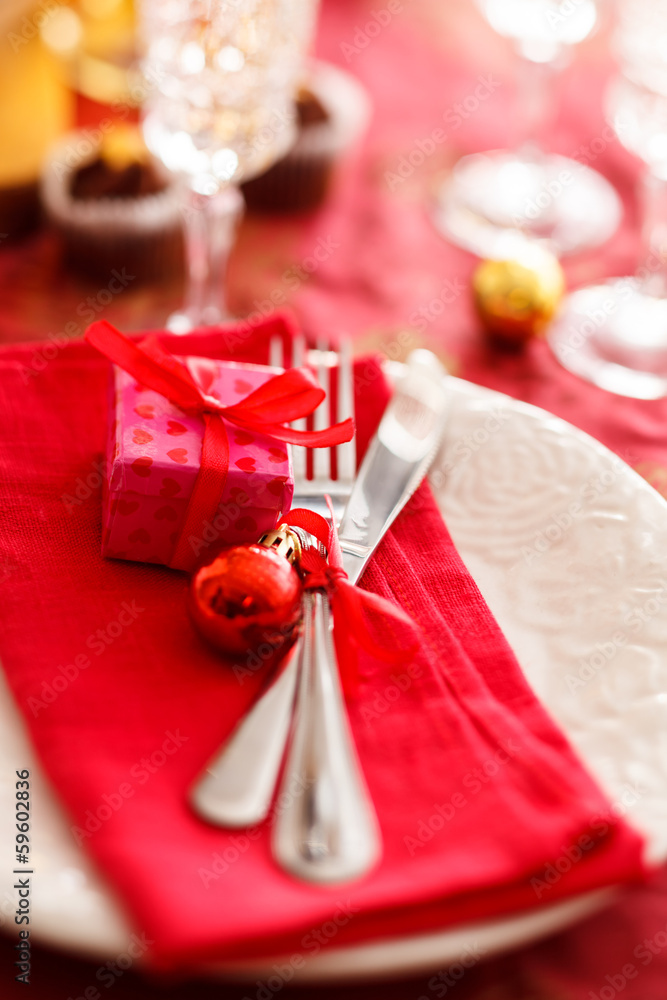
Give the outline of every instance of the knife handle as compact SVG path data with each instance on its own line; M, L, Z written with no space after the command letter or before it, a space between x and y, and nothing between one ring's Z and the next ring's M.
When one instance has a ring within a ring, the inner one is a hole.
M301 640L301 635L289 652L278 676L271 679L267 687L192 788L190 802L197 813L212 824L230 828L252 827L264 820L269 813L289 731L296 688Z

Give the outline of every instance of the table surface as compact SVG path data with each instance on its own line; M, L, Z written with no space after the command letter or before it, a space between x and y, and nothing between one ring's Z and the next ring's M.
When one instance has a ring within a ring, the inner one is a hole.
M404 0L379 33L369 39L364 29L382 5L348 0L328 0L322 8L317 54L352 71L368 87L374 102L374 119L361 149L341 165L330 198L320 211L303 216L244 218L229 273L230 305L238 316L262 308L272 293L282 293L308 333L350 333L359 352L375 348L400 359L414 346L426 346L437 352L453 373L548 409L599 438L667 496L667 401L628 401L584 384L560 368L543 341L534 341L520 354L504 353L486 343L471 306L468 284L476 259L447 243L433 229L427 208L439 180L463 152L511 146L520 138L515 124L516 66L507 45L492 34L468 0ZM626 892L612 908L547 941L472 968L454 985L430 978L345 988L345 996L428 999L450 995L466 1000L609 1000L621 991L625 1000L664 1000L667 989L667 897L667 869L649 885ZM64 272L57 234L44 229L19 243L0 246L0 342L43 340L74 321L83 333L90 308L127 330L159 327L180 299L181 285L128 287L109 306L99 304L101 287ZM612 69L605 30L581 46L566 74L555 85L549 147L594 165L619 189L626 210L621 227L607 247L565 263L570 287L635 271L641 254L636 196L640 165L608 135L602 111L603 92ZM96 980L97 965L41 950L34 956L32 995L40 1000L81 996ZM258 988L148 981L131 970L116 981L114 996L133 998L254 998ZM439 126L449 111L447 138L399 183L394 179L401 161ZM1 979L19 996L13 980L11 943L0 942ZM482 79L491 83L489 96L468 113L463 103ZM106 111L81 103L80 121L91 124ZM338 996L342 987L299 989L299 995ZM310 270L314 248L326 245L325 260Z

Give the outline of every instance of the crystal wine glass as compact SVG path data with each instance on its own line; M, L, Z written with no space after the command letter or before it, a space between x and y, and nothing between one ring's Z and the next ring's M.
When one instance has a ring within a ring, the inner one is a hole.
M524 131L524 140L518 151L497 150L462 157L439 192L433 220L448 239L483 257L497 256L498 239L510 229L519 229L528 237L546 239L557 254L571 254L600 244L612 235L621 218L621 203L612 186L597 172L575 160L543 151L541 140L547 129L551 79L568 61L574 45L586 38L594 29L600 16L596 0L574 0L564 5L561 0L475 0L489 23L498 33L512 40L521 60L518 118Z
M173 171L180 175L183 183L183 214L188 268L185 306L167 322L171 330L182 333L196 326L215 324L228 317L224 294L224 271L243 202L237 185L267 168L287 151L295 138L294 92L315 21L317 0L140 0L139 7L144 56L143 66L148 92L143 125L147 146Z
M640 190L644 218L640 262L635 275L576 290L566 300L547 338L562 365L589 381L618 394L637 398L652 399L667 395L667 52L664 45L667 28L667 0L619 0L619 22L614 42L621 70L608 91L608 114L622 144L643 159L646 166Z

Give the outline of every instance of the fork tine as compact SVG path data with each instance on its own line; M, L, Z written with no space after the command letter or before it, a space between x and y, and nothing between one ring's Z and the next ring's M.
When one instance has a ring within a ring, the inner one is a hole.
M283 346L282 337L279 335L275 335L271 337L269 345L269 365L273 367L284 368L283 351Z
M314 430L321 430L329 426L330 372L327 362L328 358L329 345L327 339L323 336L319 336L317 342L317 348L319 355L317 373L317 378L326 395L323 401L314 413ZM329 480L331 476L331 454L329 448L315 448L313 452L313 475L315 480Z
M354 392L351 341L345 336L339 343L338 388L337 420L341 422L350 417L354 417ZM337 477L339 482L353 483L356 470L356 443L354 439L337 446L336 454L337 458Z
M306 459L306 449L302 446L292 445L292 460L295 485L305 481L307 473ZM301 367L305 361L305 341L303 335L299 333L294 336L292 347L292 363L293 367ZM296 430L307 430L307 422L305 417L293 422L291 426Z
M291 445L293 473L296 485L306 480L306 450L303 446ZM269 362L273 367L285 368L285 362L282 337L276 335L271 338L269 346ZM305 354L305 342L302 334L295 334L292 344L292 367L299 367L304 364ZM307 430L307 421L303 418L292 422L291 426L296 430Z
M296 333L293 339L292 348L292 367L300 367L304 365L305 361L306 348L304 335L301 333Z

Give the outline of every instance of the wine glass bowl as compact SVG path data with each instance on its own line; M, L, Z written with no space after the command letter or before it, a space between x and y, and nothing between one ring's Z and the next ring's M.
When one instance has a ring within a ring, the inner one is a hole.
M649 165L658 164L667 159L667 90L664 94L654 89L650 89L644 84L625 75L620 75L610 82L606 103L607 117L613 126L619 141L625 148Z
M598 10L595 0L576 0L567 6L560 0L477 0L477 4L493 29L499 34L513 40L522 56L535 62L553 62L561 53L564 46L574 46L589 36L598 22Z
M148 103L144 127L148 146L173 170L188 176L194 185L237 183L261 171L288 149L294 138L295 117L292 102L300 62L301 34L295 30L294 13L299 5L283 0L247 0L241 3L144 0L143 30L146 40L144 65L155 83Z
M187 250L186 299L184 307L166 322L174 332L186 332L193 327L220 323L229 317L224 296L224 274L243 200L237 185L266 169L289 149L297 134L294 96L315 17L317 0L140 0L140 21L143 40L143 71L151 84L144 112L144 134L148 147L182 180L184 230Z
M586 380L618 394L649 400L667 395L667 50L664 41L667 18L667 4L662 0L620 0L620 20L614 44L621 71L608 88L606 104L608 118L623 146L643 160L646 167L639 191L643 216L642 249L636 274L578 290L568 297L547 338L560 364Z
M433 213L435 224L449 240L482 257L496 257L508 231L516 229L533 239L545 241L561 257L604 243L618 227L622 213L620 201L612 186L597 172L578 162L556 154L543 155L535 148L516 153L500 150L468 155L459 160L439 191Z
M621 217L621 203L612 186L596 171L572 159L544 152L539 141L545 130L551 76L567 62L573 46L589 36L598 22L598 9L594 0L582 0L567 7L555 0L478 0L477 5L493 29L511 40L522 61L518 116L526 137L517 151L497 150L462 157L437 195L433 216L435 224L448 239L483 257L495 257L504 232L519 228L526 236L546 241L558 255L577 253L605 242L617 228Z

